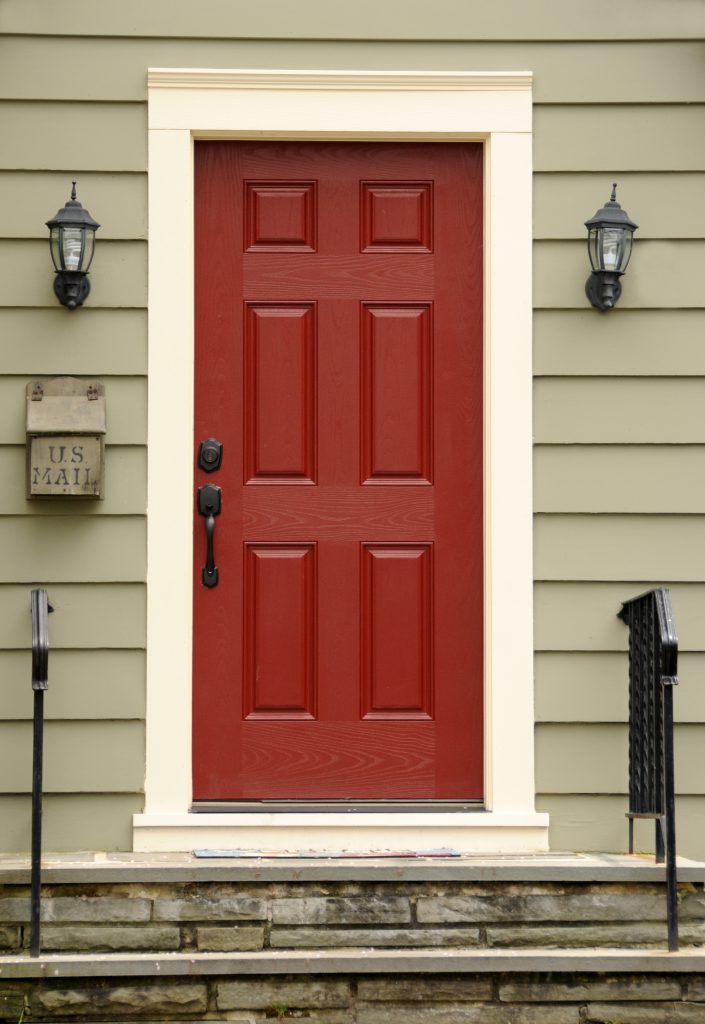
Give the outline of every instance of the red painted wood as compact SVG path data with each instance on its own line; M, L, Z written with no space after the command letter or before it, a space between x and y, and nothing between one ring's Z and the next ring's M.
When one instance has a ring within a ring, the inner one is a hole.
M316 445L315 378L315 304L251 303L245 309L245 367L244 418L246 463L245 474L247 481L253 483L314 482Z
M403 186L385 183L363 182L361 191L362 213L362 251L397 251L401 248L429 252L433 250L432 182L408 183Z
M245 187L245 247L247 251L260 250L272 251L295 250L315 251L316 237L316 182L254 182L248 181Z
M481 798L483 794L482 433L482 150L479 144L196 142L196 442L213 435L225 443L222 469L210 477L196 469L195 483L214 482L223 489L223 508L214 533L220 586L208 591L199 580L206 549L203 521L195 516L194 613L194 794L197 799L318 798Z
M361 607L362 629L362 716L366 719L375 718L389 721L401 718L433 719L433 545L362 545L362 584Z
M362 310L362 385L363 481L371 483L406 482L414 484L431 482L433 365L432 356L432 320L430 304L401 306L364 304Z
M245 718L315 718L316 704L316 568L316 548L314 544L288 545L248 545L245 550L244 608L245 616L244 680Z

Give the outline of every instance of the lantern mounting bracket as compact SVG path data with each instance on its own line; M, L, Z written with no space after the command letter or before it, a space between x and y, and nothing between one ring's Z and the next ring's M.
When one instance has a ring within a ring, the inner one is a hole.
M617 302L622 292L622 287L619 279L621 275L614 272L600 271L593 271L588 278L585 285L586 296L593 307L605 311L612 309Z
M60 303L70 309L75 308L83 304L90 291L90 280L85 272L56 271L54 282L54 292Z

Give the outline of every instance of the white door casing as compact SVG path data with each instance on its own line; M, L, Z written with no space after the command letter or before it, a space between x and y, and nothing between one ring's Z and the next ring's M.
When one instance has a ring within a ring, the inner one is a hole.
M194 848L417 849L446 845L465 851L546 850L549 817L534 810L531 410L531 262L532 84L529 72L397 72L152 69L148 72L149 124L149 411L146 797L144 813L133 816L135 850L190 850ZM476 812L320 813L191 814L191 759L194 312L193 139L227 139L328 139L483 141L485 153L485 515L485 810Z

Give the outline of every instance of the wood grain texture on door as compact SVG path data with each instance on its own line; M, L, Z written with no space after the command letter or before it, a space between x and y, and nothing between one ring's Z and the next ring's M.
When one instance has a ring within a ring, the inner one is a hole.
M194 798L201 801L276 799L379 800L482 799L483 793L483 477L482 146L474 143L216 142L195 143L196 382L195 445L208 436L223 441L223 466L212 475L196 469L195 486L213 482L222 488L222 509L214 530L219 586L203 588L204 520L194 519Z

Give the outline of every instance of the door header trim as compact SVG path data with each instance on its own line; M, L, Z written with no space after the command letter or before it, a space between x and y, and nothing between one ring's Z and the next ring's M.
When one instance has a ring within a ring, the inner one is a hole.
M489 91L508 90L531 91L533 77L531 72L449 71L358 71L312 70L298 71L257 69L240 70L224 69L189 69L156 68L148 70L148 88L153 89L280 89L376 91Z

